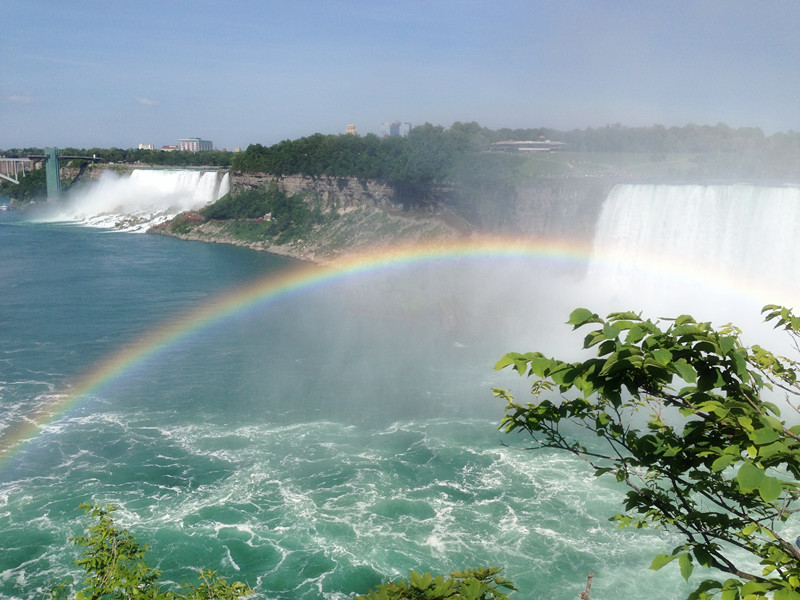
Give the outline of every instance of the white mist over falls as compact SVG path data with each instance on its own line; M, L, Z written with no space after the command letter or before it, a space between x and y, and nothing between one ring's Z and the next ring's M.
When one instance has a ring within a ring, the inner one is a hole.
M638 598L682 600L707 571L684 583L676 566L650 572L651 559L681 542L662 532L620 530L606 519L620 511L622 491L574 457L549 451L524 452L527 441L496 431L504 406L491 396L491 386L510 387L523 402L530 382L492 367L505 352L538 350L568 359L578 352L584 334L564 324L572 308L643 311L647 317L672 317L685 312L721 325L732 320L743 327L747 343L771 344L771 327L756 328L761 306L772 302L799 306L800 185L619 185L604 199L590 238L555 244L534 239L508 239L520 252L481 251L433 255L420 261L387 261L301 286L202 326L188 317L220 295L295 269L297 261L227 245L188 243L168 237L109 233L97 227L139 232L177 212L199 208L223 195L230 182L218 173L141 170L128 178L109 174L70 197L46 223L24 223L10 211L0 211L0 327L9 323L0 337L0 435L12 434L38 410L69 401L71 390L88 375L99 383L0 464L0 600L47 596L48 587L75 571L76 552L67 540L87 524L77 506L88 501L119 506L119 522L150 548L150 557L169 581L196 581L198 567L253 586L258 597L282 600L340 600L412 570L443 572L498 564L522 591L513 597L565 600L583 592L588 571L595 573L591 599ZM143 339L155 339L152 354L133 361L125 350ZM180 340L158 335L184 319L198 326Z
M617 185L605 201L596 227L587 283L592 289L604 291L617 310L621 303L647 310L699 311L702 317L719 323L740 317L745 310L760 309L763 304L773 303L800 307L800 187L795 185L771 186L745 185Z
M165 222L181 212L200 209L227 194L230 189L229 174L215 171L183 170L136 169L126 176L110 171L104 171L96 182L91 182L66 196L66 200L58 206L48 206L40 219L48 221L68 221L96 227L111 228L123 231L142 232L155 225Z

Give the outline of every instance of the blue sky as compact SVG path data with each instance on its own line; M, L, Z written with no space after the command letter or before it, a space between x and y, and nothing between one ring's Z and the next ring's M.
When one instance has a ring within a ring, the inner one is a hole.
M315 133L342 133L350 122L362 133L380 133L382 122L398 120L418 125L427 122L447 126L456 121L475 121L491 129L545 127L567 130L618 123L631 126L703 124L760 127L766 132L800 130L800 3L793 0L714 1L600 0L254 1L166 0L84 1L0 0L0 148L35 146L135 147L140 143L175 144L180 137L210 138L218 148L246 147L250 143L270 144Z

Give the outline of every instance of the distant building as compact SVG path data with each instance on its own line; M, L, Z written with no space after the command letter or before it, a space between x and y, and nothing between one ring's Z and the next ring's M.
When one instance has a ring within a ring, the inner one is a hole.
M411 123L395 122L389 122L387 123L383 123L383 130L382 128L383 137L402 137L407 136L411 128Z
M193 152L213 150L213 143L207 140L203 140L199 138L183 138L179 140L179 149L183 151L189 151Z
M563 150L565 143L554 141L542 138L536 141L503 141L490 144L490 151L497 152L525 153L534 152L551 152Z
M141 143L137 146L139 150L154 150L154 145L152 144L147 144Z
M350 135L358 136L358 134L356 128L354 124L348 124L346 128L345 134Z
M176 145L164 145L161 150L165 152L176 151L180 148Z

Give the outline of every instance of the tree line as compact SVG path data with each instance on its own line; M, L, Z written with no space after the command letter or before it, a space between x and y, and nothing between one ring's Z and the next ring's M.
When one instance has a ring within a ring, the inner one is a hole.
M230 167L235 171L268 173L277 176L292 175L348 177L403 182L450 182L467 185L514 182L525 159L525 155L492 153L492 143L502 141L549 140L562 143L565 153L622 153L642 155L651 161L661 160L668 154L696 154L698 166L711 177L735 173L742 176L781 177L796 175L800 157L800 133L792 132L766 135L758 128L732 128L723 124L712 126L687 125L683 127L628 127L617 125L564 132L546 128L490 130L475 123L456 122L448 128L427 123L412 129L406 137L380 138L372 134L364 136L317 134L268 146L253 143L244 152L233 154Z

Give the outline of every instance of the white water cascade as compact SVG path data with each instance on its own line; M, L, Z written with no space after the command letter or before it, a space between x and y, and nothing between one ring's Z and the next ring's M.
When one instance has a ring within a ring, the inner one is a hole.
M739 313L757 311L765 304L777 303L800 308L800 186L710 185L620 185L614 188L605 202L595 230L593 257L587 278L590 288L611 290L611 302L618 311L622 301L627 306L636 306L639 299L671 313L682 310L703 318L737 320Z
M199 209L217 200L230 191L229 175L211 171L179 170L154 170L136 169L128 176L121 176L111 171L104 172L99 179L70 194L63 203L57 206L49 205L41 220L77 222L84 225L143 233L150 227L171 219L180 212Z

